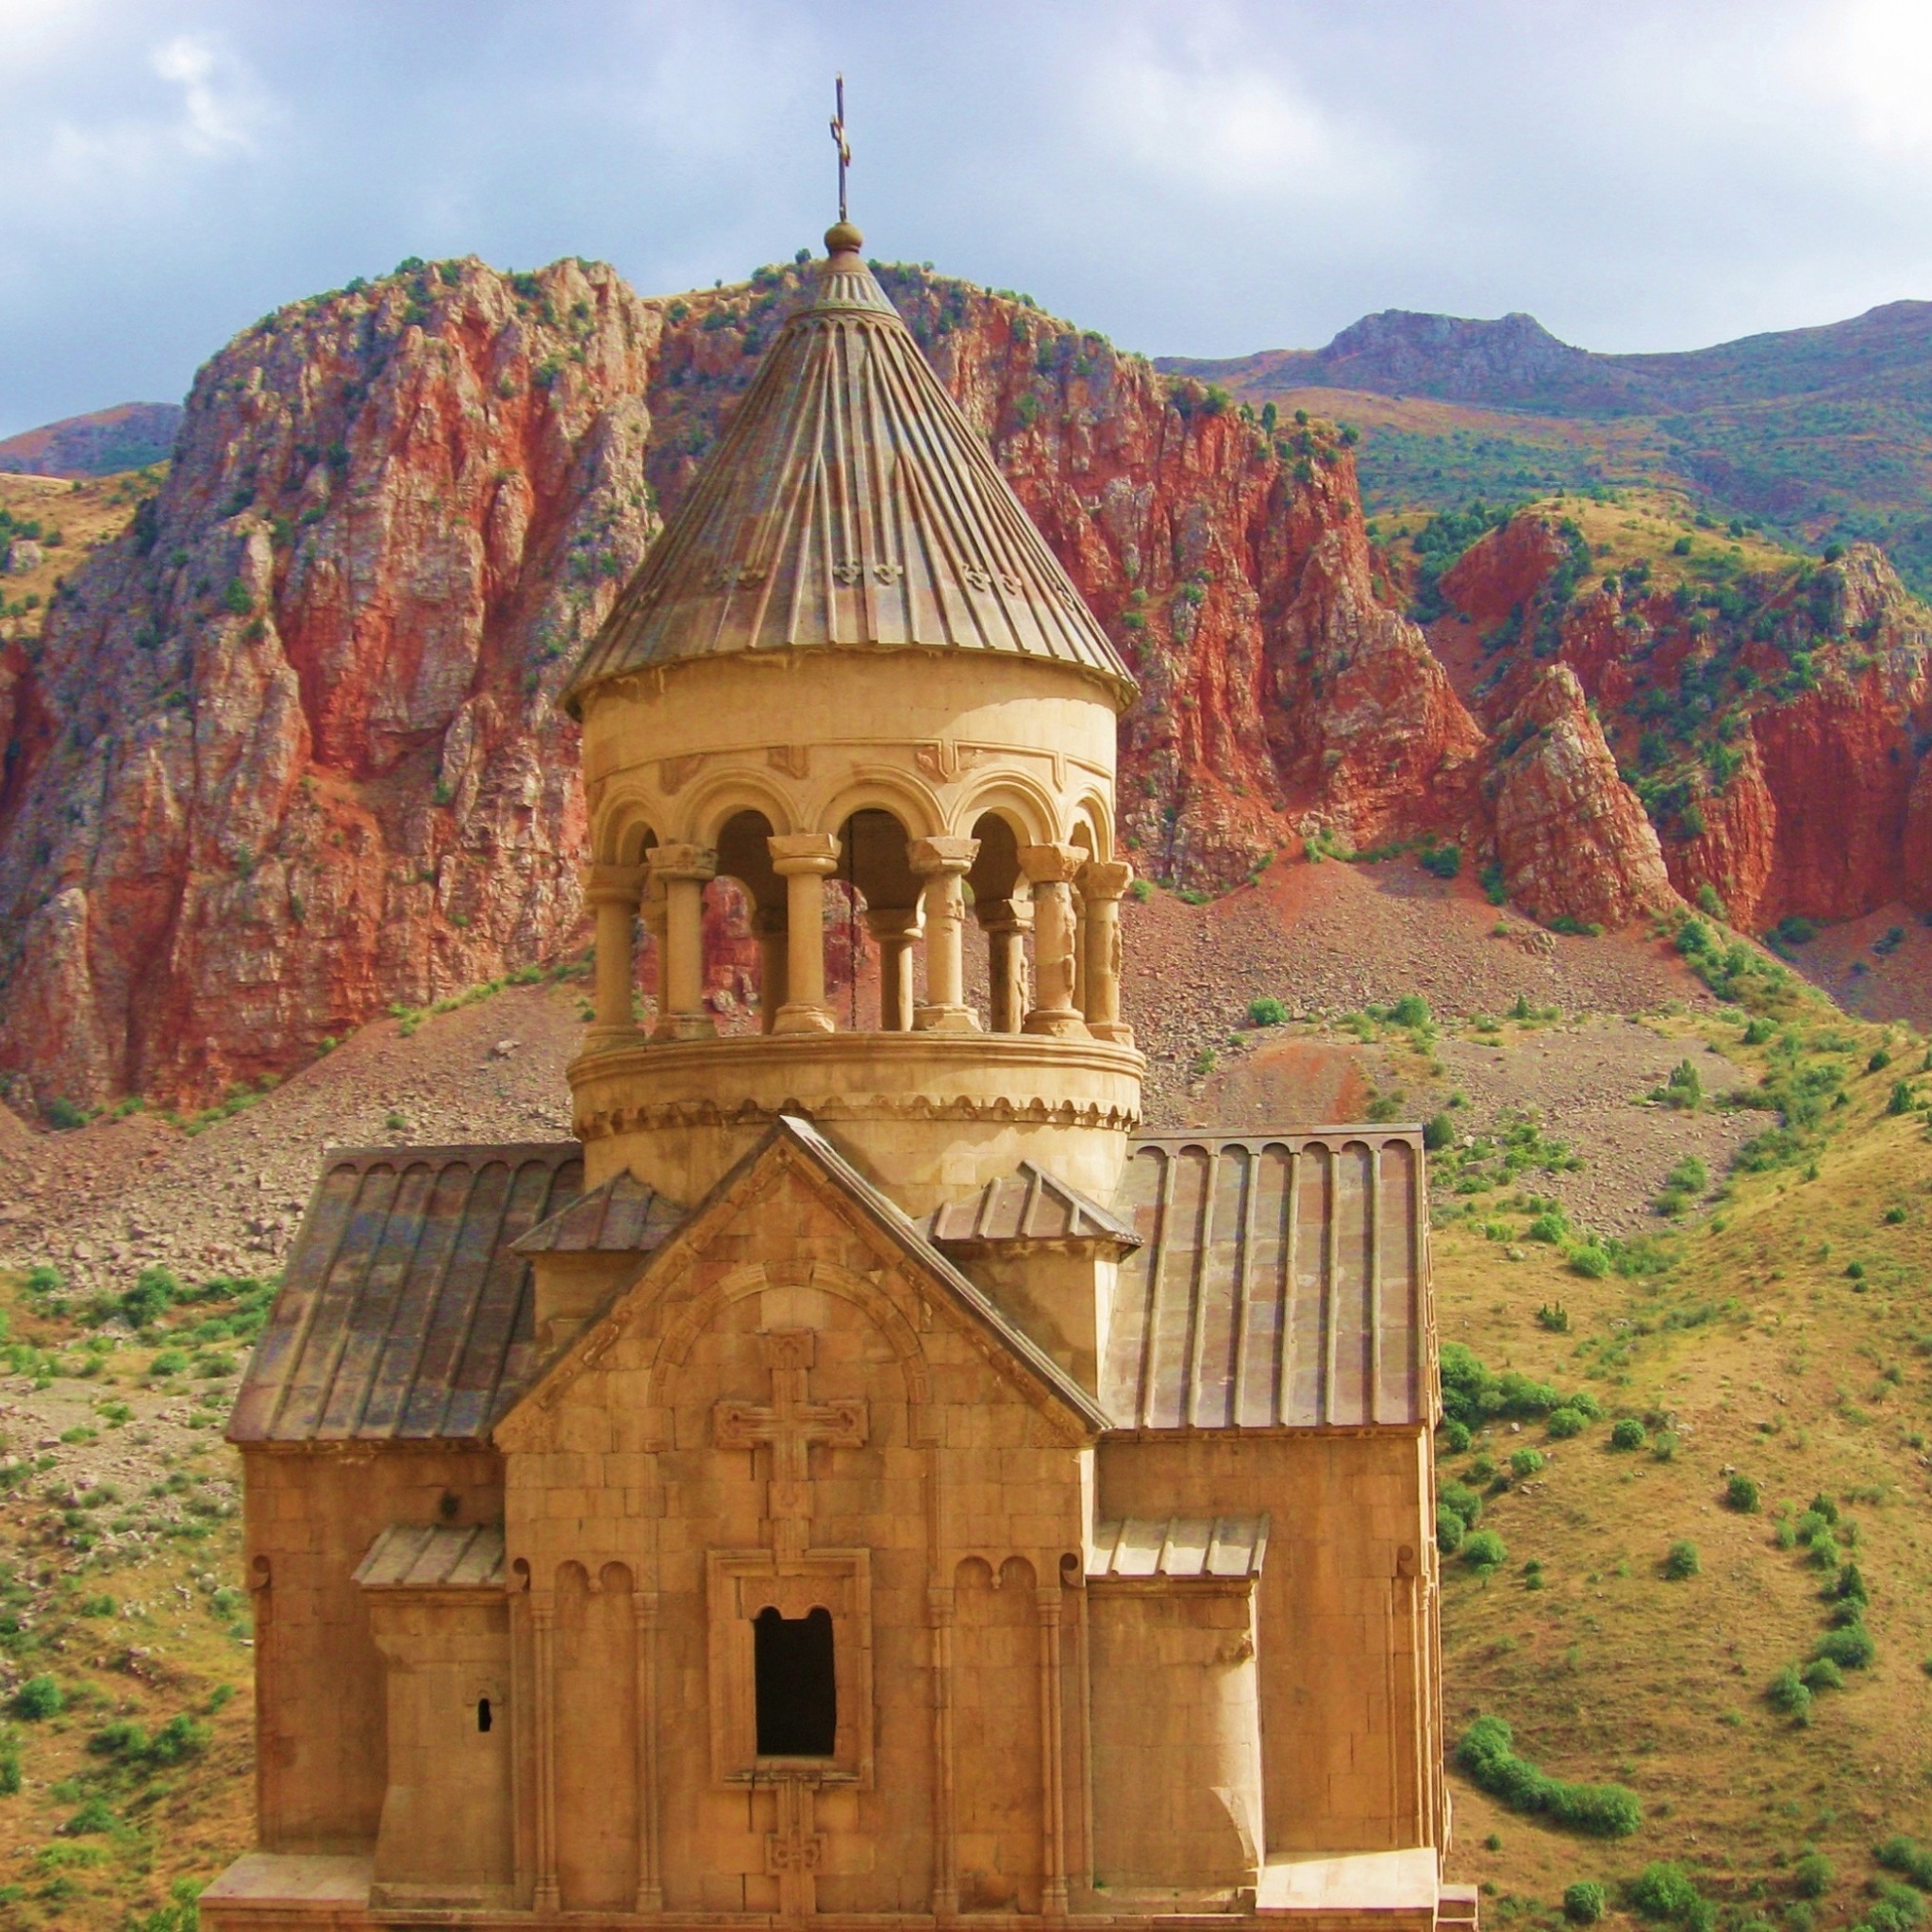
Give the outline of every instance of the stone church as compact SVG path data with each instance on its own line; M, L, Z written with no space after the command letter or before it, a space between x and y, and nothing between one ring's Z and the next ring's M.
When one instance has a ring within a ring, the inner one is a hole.
M1448 1884L1433 1517L1435 1353L1421 1139L1404 1126L1144 1132L1141 1058L1123 1014L1113 759L1130 675L839 225L809 304L779 334L706 468L573 676L591 821L596 1016L570 1070L576 1138L560 1143L362 1149L329 1156L234 1412L258 1641L258 1841L202 1898L211 1932L525 1923L879 1926L1271 1920L1330 1929L1474 1921L1474 1891ZM706 891L727 878L749 905L761 961L758 1031L723 1032L706 998ZM861 917L878 965L875 1024L828 996L829 940Z

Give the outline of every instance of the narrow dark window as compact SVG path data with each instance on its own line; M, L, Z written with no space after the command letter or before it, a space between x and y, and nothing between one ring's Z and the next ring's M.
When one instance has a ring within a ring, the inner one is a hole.
M833 1623L828 1609L814 1607L803 1619L788 1619L770 1606L759 1612L755 1622L755 1677L758 1754L762 1757L830 1757L834 1755L837 1719Z
M492 1713L491 1701L487 1696L479 1698L476 1707L476 1727L479 1733L489 1733L492 1726Z

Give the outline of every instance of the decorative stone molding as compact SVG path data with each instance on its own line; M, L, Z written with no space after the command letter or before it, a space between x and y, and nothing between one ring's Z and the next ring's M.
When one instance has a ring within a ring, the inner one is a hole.
M1139 1129L1142 1118L1137 1108L1029 1099L915 1096L897 1094L833 1094L766 1107L748 1101L728 1107L710 1101L674 1102L581 1113L574 1120L573 1132L586 1142L620 1134L701 1127L763 1128L784 1113L803 1111L821 1123L894 1119L908 1121L1034 1125L1130 1133Z

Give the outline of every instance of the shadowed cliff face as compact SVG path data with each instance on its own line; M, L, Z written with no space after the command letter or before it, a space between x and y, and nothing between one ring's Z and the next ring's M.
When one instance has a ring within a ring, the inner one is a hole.
M575 731L552 704L570 663L681 493L803 285L791 270L671 303L641 300L607 267L571 261L512 278L471 261L427 266L285 309L230 343L196 379L172 475L150 513L72 577L38 647L0 661L0 1074L21 1097L201 1099L293 1065L395 1001L415 1005L578 942L583 823ZM1179 883L1228 883L1311 819L1363 843L1462 824L1474 809L1480 735L1416 629L1375 597L1350 451L1320 425L1274 439L1207 395L1018 303L918 274L885 275L929 355L1143 681L1142 705L1123 725L1122 824L1144 868Z

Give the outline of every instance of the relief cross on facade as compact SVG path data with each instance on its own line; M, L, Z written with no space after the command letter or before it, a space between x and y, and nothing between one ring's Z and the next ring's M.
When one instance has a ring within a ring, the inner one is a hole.
M773 1386L769 1406L727 1399L719 1403L714 1412L714 1440L718 1448L768 1450L770 1457L765 1516L773 1530L773 1545L779 1559L802 1556L811 1545L810 1447L858 1447L867 1441L867 1405L862 1397L812 1402L808 1390L816 1337L811 1329L772 1330L759 1338Z

